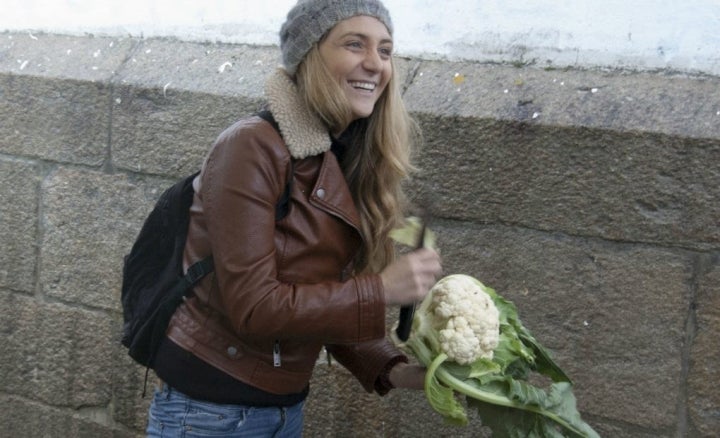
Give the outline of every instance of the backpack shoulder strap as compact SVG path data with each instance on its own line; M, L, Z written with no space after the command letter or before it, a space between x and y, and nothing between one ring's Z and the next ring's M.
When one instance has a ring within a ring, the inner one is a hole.
M272 114L270 110L266 109L263 109L257 113L258 116L272 125L275 130L282 136L282 134L279 125Z
M208 274L214 270L213 256L209 256L201 260L188 267L187 271L184 276L186 282L188 287L193 286L200 280Z
M283 219L289 212L289 201L292 188L293 175L294 171L294 162L291 156L290 163L290 172L284 192L276 205L276 211L275 220L278 221ZM264 109L256 114L273 126L273 127L280 135L282 138L282 133L278 124L271 113L268 109Z

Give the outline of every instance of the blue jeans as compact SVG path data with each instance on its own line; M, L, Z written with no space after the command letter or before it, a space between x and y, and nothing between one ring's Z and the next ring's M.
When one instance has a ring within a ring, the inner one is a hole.
M262 437L297 438L302 436L303 420L303 402L287 408L275 407L259 407L219 404L195 400L163 384L162 389L156 390L150 407L147 431L147 437L177 438L182 437Z

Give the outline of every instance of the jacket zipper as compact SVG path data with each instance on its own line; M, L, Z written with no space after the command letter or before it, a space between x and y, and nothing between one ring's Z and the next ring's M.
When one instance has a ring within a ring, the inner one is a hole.
M281 360L280 345L278 340L276 340L273 349L273 361L274 367L280 367L281 365Z

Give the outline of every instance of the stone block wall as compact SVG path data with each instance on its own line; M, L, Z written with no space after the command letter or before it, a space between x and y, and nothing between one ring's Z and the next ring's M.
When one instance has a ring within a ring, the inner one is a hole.
M573 378L582 416L604 437L713 437L720 428L720 352L717 341L720 329L720 78L654 72L555 70L534 67L402 59L399 64L406 81L405 101L423 129L426 144L416 158L421 171L409 186L410 195L430 213L448 273L471 273L516 303L524 322ZM191 43L161 39L75 37L42 34L0 33L0 350L0 420L8 437L143 436L148 399L141 398L145 370L133 364L120 345L120 267L147 213L162 190L179 177L197 169L214 138L226 125L260 107L264 78L278 65L277 48ZM468 430L447 426L429 409L422 393L396 391L383 399L367 393L340 367L319 361L307 406L306 436L487 436L475 418Z

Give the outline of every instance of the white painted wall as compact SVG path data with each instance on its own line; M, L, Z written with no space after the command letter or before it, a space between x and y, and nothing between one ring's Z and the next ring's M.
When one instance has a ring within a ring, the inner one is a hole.
M541 66L618 67L644 69L666 69L720 75L720 0L384 0L396 25L396 44L399 54L419 57L511 62L532 62ZM0 30L78 34L91 33L100 35L169 36L185 40L259 44L277 44L277 32L293 0L0 0Z

